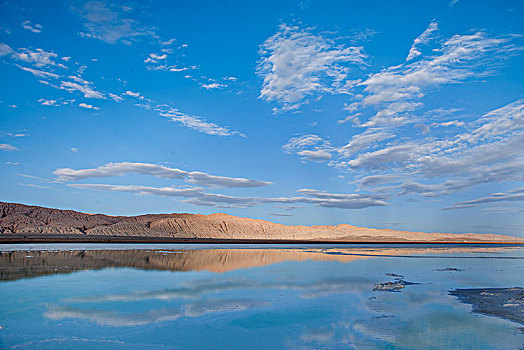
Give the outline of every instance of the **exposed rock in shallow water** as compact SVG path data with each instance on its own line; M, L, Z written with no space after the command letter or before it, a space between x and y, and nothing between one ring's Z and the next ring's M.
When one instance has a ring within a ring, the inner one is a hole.
M420 283L418 283L406 281L401 278L396 278L394 282L387 282L373 285L373 291L380 291L395 292L399 292L408 285L415 285Z
M524 324L524 288L517 287L511 288L496 288L474 289L457 289L449 292L449 294L458 297L459 301L472 305L472 312L495 316Z
M373 289L373 291L380 291L397 292L401 291L405 287L402 281L396 281L394 282L387 282L378 284L374 284Z

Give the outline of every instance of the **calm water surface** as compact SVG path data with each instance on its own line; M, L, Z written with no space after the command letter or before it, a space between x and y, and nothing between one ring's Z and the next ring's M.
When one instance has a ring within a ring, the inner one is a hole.
M136 348L201 349L522 349L524 344L524 325L504 318L472 313L471 305L463 303L447 292L459 288L495 288L524 287L524 249L519 247L413 246L288 246L116 245L0 245L0 347L22 349L123 349ZM374 291L374 284L397 281L403 279L405 286L396 292Z

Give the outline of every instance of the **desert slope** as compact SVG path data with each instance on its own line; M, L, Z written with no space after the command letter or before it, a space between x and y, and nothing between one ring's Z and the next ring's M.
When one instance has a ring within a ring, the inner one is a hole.
M111 216L100 214L92 214L11 203L0 202L0 237L8 237L17 234L30 235L62 235L69 237L103 236L108 237L135 237L199 239L233 239L256 240L294 240L366 242L408 242L412 241L423 242L524 242L524 239L509 236L489 234L452 234L399 231L358 227L345 224L333 226L292 226L277 224L262 220L244 218L223 214L202 215L198 214L153 214L128 217L124 216Z

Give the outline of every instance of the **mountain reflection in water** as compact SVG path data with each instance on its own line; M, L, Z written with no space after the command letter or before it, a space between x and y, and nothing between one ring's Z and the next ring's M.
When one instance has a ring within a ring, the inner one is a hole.
M448 254L480 253L479 254L508 252L512 249L519 249L512 247L494 247L449 246L445 247L367 247L345 248L268 248L170 249L63 250L57 251L36 250L24 251L0 251L0 281L8 281L54 274L66 274L81 270L97 270L107 268L123 267L145 270L191 271L200 271L204 270L218 273L267 265L287 261L336 261L346 263L358 260L380 257L416 257L420 255L437 254L437 255Z

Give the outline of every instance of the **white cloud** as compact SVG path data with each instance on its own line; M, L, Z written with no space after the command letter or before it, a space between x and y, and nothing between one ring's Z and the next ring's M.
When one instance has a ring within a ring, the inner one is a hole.
M191 68L185 67L179 68L175 66L173 67L167 68L170 70L168 71L175 72L180 72L185 71Z
M291 138L282 148L283 152L289 154L298 154L303 160L314 161L329 161L332 157L331 153L333 150L329 143L318 136L313 134L308 134Z
M138 98L142 103L135 105L146 109L155 111L159 113L159 115L167 118L174 122L179 123L189 128L208 135L225 136L231 136L238 135L236 136L246 137L245 135L239 132L230 130L229 128L220 126L210 122L204 121L201 117L190 115L170 106L166 104L160 104L150 99L145 97L138 92L127 91L122 95L126 95Z
M346 209L361 209L376 206L383 206L387 205L382 196L362 194L336 194L310 189L305 189L297 190L304 196L292 197L264 198L265 197L238 197L204 192L198 188L155 187L130 185L87 184L70 184L69 186L77 188L134 193L140 195L152 195L170 197L176 197L189 198L185 201L191 204L203 206L228 207L246 207L257 206L266 203L304 203L311 204L322 207Z
M167 54L157 55L159 54L151 53L150 56L153 60L163 60L167 59Z
M30 22L32 21L27 20L23 22L22 22L21 26L25 29L30 31L34 33L40 33L43 28L43 26L39 24L34 24Z
M419 50L419 46L422 45L426 44L432 39L432 35L437 29L438 31L438 25L436 21L432 21L428 26L422 34L414 40L413 44L405 61L409 61L421 55L421 53Z
M67 186L84 189L90 189L106 191L112 191L134 193L140 195L151 195L167 197L176 197L189 198L191 204L211 206L226 204L233 204L239 206L252 206L256 204L252 198L244 198L203 192L200 188L177 188L173 186L167 187L157 187L130 185L118 185L96 184L71 184Z
M354 168L364 168L377 169L382 168L389 164L401 165L415 158L415 155L421 151L421 147L416 144L413 143L409 144L404 144L387 147L376 151L363 153L348 162L349 165Z
M506 193L493 193L485 197L483 197L472 200L455 203L452 207L443 208L443 210L458 209L468 208L475 207L481 204L487 203L502 202L509 202L524 201L524 188L517 188Z
M84 103L80 103L79 106L80 107L87 109L99 110L101 108L88 104Z
M204 121L199 117L190 115L182 112L177 109L163 105L158 105L153 108L162 116L168 118L174 122L180 123L187 127L192 129L209 135L226 136L230 136L237 135L243 137L247 137L241 133L236 131L232 131L226 127L223 127L213 123Z
M449 7L452 8L456 5L456 2L457 4L459 0L451 0L449 3Z
M78 148L74 147L70 148L70 151L74 153L78 153L79 152Z
M110 44L120 42L128 44L142 36L148 36L157 38L153 30L139 24L136 19L140 13L129 7L130 11L127 11L116 3L107 3L100 1L86 1L81 8L76 8L76 11L81 15L84 20L84 25L86 32L79 33L84 37L95 38Z
M302 150L306 147L314 145L321 143L324 143L324 140L317 135L313 134L304 135L291 138L282 148L285 153L293 153L297 150Z
M383 184L399 182L403 177L398 175L386 174L383 174L379 175L371 175L365 176L355 181L355 182L360 184L360 186L364 186L366 187L371 186L384 185Z
M336 124L343 124L349 122L353 122L353 124L358 125L356 126L360 125L360 122L358 118L361 114L362 113L355 113L357 114L347 116L346 118L339 120L337 120Z
M456 35L442 42L439 48L433 49L432 54L415 61L409 61L403 64L385 69L381 72L372 74L364 81L360 85L364 87L364 95L358 98L359 107L373 106L380 109L364 126L389 125L417 121L412 116L415 109L421 107L423 103L416 101L424 97L424 90L446 84L460 83L474 77L480 77L492 73L491 65L498 60L503 60L516 53L519 49L510 43L513 37L491 37L480 31L475 33L466 35Z
M141 163L122 162L118 163L110 163L96 168L75 170L68 168L57 169L53 174L57 176L59 181L76 181L81 179L107 177L120 176L130 173L138 173L144 175L151 175L168 179L183 179L189 183L205 186L218 187L257 187L270 185L271 182L247 179L245 178L238 178L218 176L196 171L190 172L174 168L169 168L165 166L147 163Z
M13 52L12 48L6 44L2 43L0 43L0 57L3 56L10 54Z
M207 90L215 89L219 89L225 87L227 87L227 85L218 83L211 83L207 84L201 84L201 86Z
M16 66L23 70L31 73L36 77L46 79L52 78L53 79L58 79L59 77L59 75L53 73L40 70L32 69L33 68L23 67L18 65Z
M172 45L176 40L177 39L174 38L170 39L161 43L162 45L167 46Z
M369 129L364 132L353 136L349 143L336 150L343 157L347 158L360 151L368 148L373 145L375 145L379 142L388 139L392 138L396 135L391 132L383 130Z
M24 133L11 133L9 132L5 135L12 137L26 137L31 135Z
M0 150L7 151L14 151L18 150L18 148L9 144L0 144Z
M288 26L284 24L279 27L279 31L264 42L261 47L261 57L256 73L263 78L263 83L260 98L272 102L277 102L281 107L277 110L284 111L295 110L302 104L306 102L308 97L314 94L333 93L347 93L354 84L349 78L350 66L363 64L366 57L361 47L348 47L336 44L334 40L313 33L312 29L302 29L296 26Z
M116 102L122 102L123 100L123 98L115 94L111 93L109 93L109 97L115 101Z
M471 142L475 142L480 140L484 140L510 133L515 131L524 129L524 99L520 99L512 103L488 113L481 118L476 122L477 128L469 134L464 135L459 139Z
M331 159L331 153L324 149L313 150L304 150L297 152L297 154L308 160L313 161L327 161Z
M62 68L67 68L63 64L55 62L58 56L56 53L44 51L43 49L37 48L36 50L22 49L18 52L14 52L12 55L13 58L32 64L39 68L46 66L58 66Z
M57 101L53 99L47 100L42 98L37 101L40 102L41 105L50 106L58 106L58 105Z
M128 90L128 91L125 92L124 95L135 97L135 98L139 98L141 96L139 92L133 92Z
M67 81L62 81L60 87L60 89L62 89L66 90L70 92L77 91L81 92L84 96L85 98L89 98L104 99L106 98L103 93L98 91L93 87L91 83L87 82L89 84L79 84L75 82Z

